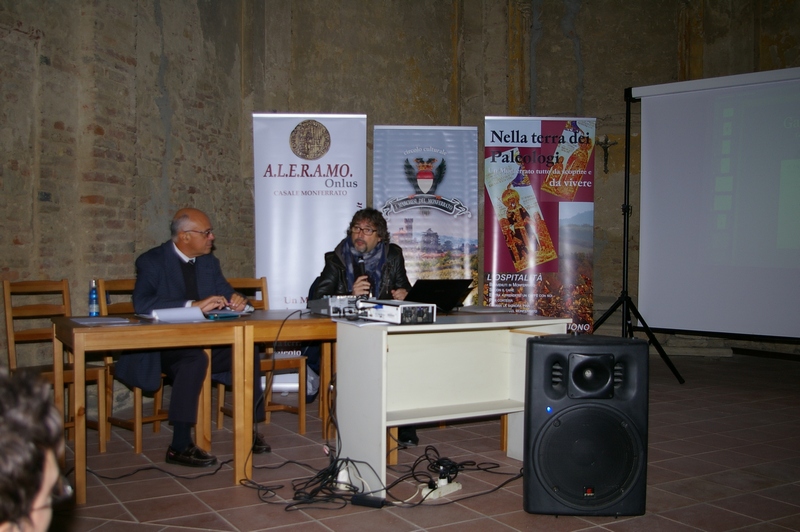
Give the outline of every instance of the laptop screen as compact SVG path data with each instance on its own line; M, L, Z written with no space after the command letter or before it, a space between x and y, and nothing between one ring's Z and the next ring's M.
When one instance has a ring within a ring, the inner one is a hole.
M418 279L413 286L406 297L406 301L421 303L435 304L440 312L446 313L461 305L471 290L472 279Z

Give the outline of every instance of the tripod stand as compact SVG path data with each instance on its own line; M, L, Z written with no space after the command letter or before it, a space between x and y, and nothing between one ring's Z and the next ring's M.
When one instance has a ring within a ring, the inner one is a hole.
M623 227L623 268L622 289L620 295L614 303L594 324L595 331L621 306L623 315L622 326L622 337L633 337L633 325L631 319L631 312L641 324L641 328L666 364L680 384L684 384L684 380L630 298L628 291L628 254L629 230L631 210L630 199L630 164L631 118L631 105L635 100L632 96L632 89L628 87L625 91L626 109L625 152L624 192L624 202L622 206L622 213L624 218Z

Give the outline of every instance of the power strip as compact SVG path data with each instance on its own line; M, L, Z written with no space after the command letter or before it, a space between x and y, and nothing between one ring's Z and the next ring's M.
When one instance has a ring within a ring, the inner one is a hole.
M429 488L424 488L422 492L423 499L427 500L431 500L446 496L459 490L462 488L461 484L457 482L451 482L441 487L433 489Z
M336 481L333 488L343 490L347 490L351 489L350 478L349 474L348 465L344 464L338 472Z

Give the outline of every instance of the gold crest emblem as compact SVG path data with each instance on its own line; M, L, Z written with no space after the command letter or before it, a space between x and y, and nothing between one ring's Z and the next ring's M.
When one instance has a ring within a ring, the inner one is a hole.
M330 133L324 125L315 120L305 120L297 125L292 132L290 136L290 146L293 153L300 158L308 160L315 160L320 158L328 152L331 142Z

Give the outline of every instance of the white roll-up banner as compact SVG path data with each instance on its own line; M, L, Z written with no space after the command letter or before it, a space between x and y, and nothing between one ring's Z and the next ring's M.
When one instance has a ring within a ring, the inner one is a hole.
M366 205L367 172L366 167L366 115L253 114L256 263L256 276L267 276L270 309L305 309L310 285L323 268L325 251L331 251L344 236L352 215Z

